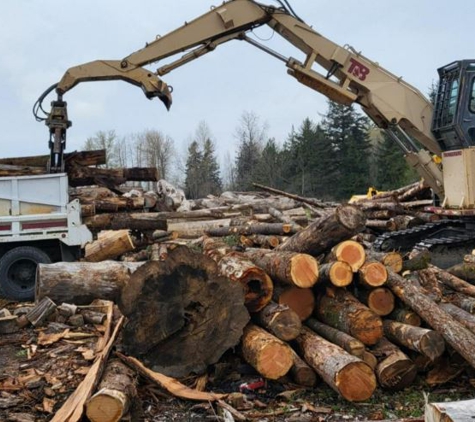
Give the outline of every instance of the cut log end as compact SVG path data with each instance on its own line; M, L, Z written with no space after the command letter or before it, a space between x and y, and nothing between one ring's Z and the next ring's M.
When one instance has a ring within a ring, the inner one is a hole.
M264 308L269 303L272 298L273 288L272 280L267 275L262 273L259 269L250 269L240 281L244 288L245 296L245 302L246 306L250 312L257 312Z
M396 390L401 390L411 385L417 375L417 369L413 362L402 353L395 353L384 360L378 365L376 371L380 385L384 388L395 391Z
M364 264L366 257L365 250L361 244L352 240L348 240L340 243L333 250L333 252L338 261L342 261L347 263L350 265L353 272L357 272L360 267Z
M435 331L431 331L426 333L422 339L420 344L421 352L426 356L433 361L441 356L445 350L445 342L441 334Z
M354 362L348 365L337 373L335 382L338 387L341 394L344 398L350 401L365 401L371 397L376 387L376 379L374 374L370 367L365 363L361 361L362 362Z
M353 279L353 272L350 265L345 262L336 262L332 264L329 275L330 280L334 286L341 287L345 287L351 284Z
M382 261L382 263L393 271L397 273L401 273L403 266L403 260L401 254L397 252L389 252L387 253L386 253Z
M382 263L376 262L366 262L359 270L359 279L361 284L367 287L373 288L376 287L380 287L387 283L388 275L386 268Z
M100 394L94 397L88 402L87 409L87 417L92 422L118 422L124 414L128 404L127 398L123 393L113 390L109 390L103 389Z
M394 309L395 304L395 300L394 296L390 290L385 288L377 288L368 293L368 306L372 311L381 316L386 316L390 314Z
M274 342L270 342L261 350L260 359L259 372L267 377L271 379L277 379L285 375L293 365L293 357L289 347L283 347L282 343Z
M343 226L350 230L359 231L364 228L365 220L359 207L350 205L345 205L337 208L336 213L338 219Z
M303 289L296 287L290 287L284 291L277 297L277 303L286 305L293 310L300 318L302 322L312 315L315 305L315 297L311 289Z
M318 264L316 259L309 255L305 254L297 254L291 258L291 262L290 271L292 280L294 280L294 284L299 287L304 288L312 287L318 280L319 274Z

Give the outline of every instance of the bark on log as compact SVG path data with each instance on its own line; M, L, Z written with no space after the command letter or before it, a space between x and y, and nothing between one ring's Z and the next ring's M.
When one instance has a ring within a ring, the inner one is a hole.
M0 334L9 334L14 333L20 330L20 327L17 321L18 320L18 316L14 315L10 315L6 316L0 317Z
M166 220L157 219L154 213L118 213L116 214L98 214L92 217L85 218L84 222L90 230L94 231L109 230L133 230L144 231L167 230L167 225Z
M136 379L135 372L119 360L115 359L108 362L106 367L97 393L92 396L86 403L86 416L92 422L118 422L127 414L134 399L137 394L136 387Z
M370 228L375 229L390 231L395 231L397 230L397 226L393 219L389 219L391 220L367 220L366 223L366 227Z
M382 338L383 334L382 322L381 318L368 308L362 304L352 295L344 289L333 289L327 288L327 294L319 296L315 312L316 316L323 322L356 338L367 345L371 345L375 344Z
M379 287L371 290L358 290L356 295L359 300L375 313L380 316L386 316L390 314L394 309L395 305L395 299L393 293L388 289L383 287Z
M216 363L224 352L238 343L244 327L250 319L244 304L244 296L241 286L218 275L218 269L215 262L202 254L193 252L187 247L178 247L169 253L168 258L163 262L148 262L135 272L123 290L119 304L121 311L129 319L123 330L123 345L125 350L132 355L140 356L140 360L148 367L169 376L178 377L185 376L192 372L200 374L211 364Z
M258 371L262 375L266 378L275 380L287 374L293 365L293 355L290 346L280 340L263 329L252 324L248 324L244 331L242 339L242 351L244 359Z
M387 220L396 216L398 214L393 210L375 210L373 211L367 211L366 214L367 218L371 220Z
M315 386L318 380L317 374L315 372L293 349L292 351L293 361L293 365L290 370L290 374L294 382L299 385L310 388Z
M432 360L434 360L441 356L445 349L445 343L441 334L436 331L413 326L389 320L385 320L383 323L385 336L391 341L423 354Z
M315 297L312 289L306 287L305 289L292 286L290 287L286 287L275 285L274 288L273 298L276 303L286 305L290 308L300 317L302 322L311 316L315 307Z
M429 268L424 271L433 273L439 281L443 283L446 286L460 293L468 296L475 297L475 287L469 283L447 271L445 271L432 265L429 265Z
M131 274L144 263L105 261L97 263L73 262L75 263L62 262L51 264L39 264L37 268L35 301L38 301L49 296L55 303L73 303L77 305L88 305L95 299L109 300L117 302L123 288L129 281Z
M417 271L422 270L428 268L431 261L431 255L429 250L425 249L420 251L411 252L407 260L403 262L403 271Z
M73 163L84 166L102 165L106 163L106 149L100 150L72 152L64 154L64 158L66 169ZM45 169L50 158L50 154L46 155L6 158L0 158L0 164L19 166L23 166L44 167Z
M302 325L300 318L293 310L286 305L280 305L272 302L267 305L256 315L256 319L259 324L260 325L269 332L278 338L284 341L289 341L295 339L300 333Z
M85 252L85 260L89 262L98 262L116 258L135 249L134 244L128 230L122 230L120 231L110 231L103 233L99 239L90 244L86 245Z
M331 253L326 257L326 261L329 262L335 261L345 262L350 265L352 271L356 273L362 267L365 262L366 258L366 254L363 246L359 243L353 240L347 240L340 243L333 247Z
M301 335L296 339L306 361L322 378L327 384L349 401L363 401L369 399L372 395L376 387L376 379L374 373L368 365L356 357L349 354L339 347L331 343L314 333L309 328L303 327Z
M281 242L280 237L276 236L256 235L258 234L255 235L251 235L251 236L247 238L249 239L256 245L260 247L272 249L277 247Z
M309 318L305 324L313 331L320 336L345 350L352 355L357 357L362 358L363 354L365 350L365 346L362 342L351 336L328 325L324 324L317 320L313 318Z
M99 200L89 197L85 197L79 196L78 198L80 201L82 206L89 205L93 205L97 213L102 212L115 212L122 211L139 210L144 209L145 205L145 201L144 197L135 197L131 198L123 197L112 197L106 198Z
M358 207L350 205L342 205L332 213L318 220L288 239L287 241L276 248L277 250L307 253L316 256L327 251L340 242L350 238L364 229L365 219L364 213Z
M223 237L233 235L250 235L254 234L271 235L287 235L295 233L295 231L292 225L279 223L257 223L255 224L243 225L239 226L225 227L219 227L206 230L206 234L210 236L219 237Z
M397 252L378 252L370 250L367 250L366 253L368 260L375 261L379 261L388 268L397 273L401 272L403 267L403 260L401 254Z
M468 329L475 334L475 316L453 304L449 303L440 303L438 306L450 315L456 320Z
M351 284L353 280L353 272L349 264L342 262L336 261L336 262L324 264L320 266L320 280L322 283L326 282L327 284L329 283L337 287L345 287Z
M471 314L475 314L475 299L465 295L458 293L452 293L454 294L446 295L444 296L444 300L453 304Z
M475 412L475 400L465 400L463 401L436 403L427 403L425 409L425 422L460 422L471 421Z
M130 168L108 169L80 166L74 165L68 168L69 184L73 186L98 185L103 186L110 187L118 186L128 181L150 181L155 182L159 180L159 176L157 168L153 167L149 168Z
M406 355L396 346L388 341L387 339L383 338L372 348L372 352L378 360L378 364L375 371L380 387L394 391L403 389L411 385L417 375L417 371L416 367L410 358Z
M371 289L376 287L380 287L386 284L388 277L387 269L382 263L375 261L367 261L358 271L358 276L359 285Z
M259 267L255 265L243 254L232 252L220 259L218 264L219 272L231 280L238 283L242 286L245 296L245 302L246 306L250 312L257 312L264 308L272 299L273 291L273 286L272 281L268 275Z
M37 304L35 306L31 311L26 314L26 318L34 327L38 327L43 325L46 320L56 309L56 305L53 300L49 297L45 295L39 301L38 297L36 300Z
M245 254L249 259L262 269L274 280L286 284L294 285L298 287L305 288L311 287L317 283L319 275L318 261L310 255L290 252L278 251L272 252L253 249L254 250L247 250Z
M377 359L374 354L370 352L367 350L365 350L361 358L364 362L368 364L373 371L375 371L378 363Z
M392 312L388 315L388 319L389 319L406 324L414 326L420 326L422 321L418 314L409 309L402 307L398 307Z

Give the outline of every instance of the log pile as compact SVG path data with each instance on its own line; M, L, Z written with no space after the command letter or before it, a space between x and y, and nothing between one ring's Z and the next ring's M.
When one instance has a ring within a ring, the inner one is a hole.
M475 297L475 288L457 273L426 264L409 272L405 270L408 258L394 251L380 253L371 249L374 235L383 231L410 227L433 218L418 211L426 202L427 186L419 183L351 205L328 203L268 189L263 193L225 193L220 196L191 201L182 198L163 182L160 195L139 190L122 193L104 186L75 188L72 192L88 214L84 221L97 235L97 240L89 247L84 261L76 263L40 264L37 274L36 307L21 320L30 327L34 320L44 325L43 312L57 313L60 321L70 325L91 321L100 322L91 312L76 311L98 299L114 301L126 320L121 332L119 361L105 359L101 364L105 370L98 390L91 391L85 408L89 419L106 420L101 409L108 409L119 418L126 414L140 382L139 375L182 397L219 402L222 397L177 386L171 377L186 377L193 373L206 378L210 366L217 365L230 348L263 378L296 383L311 389L320 378L344 399L355 402L369 400L378 386L391 391L407 388L416 378L416 359L426 359L433 369L441 359L451 360L456 356L475 369L475 322L470 305ZM0 332L11 332L13 323L10 315L0 316ZM18 318L14 320L19 330L23 329ZM468 257L463 265L475 265ZM124 364L133 370L118 370ZM14 160L4 165L19 165Z

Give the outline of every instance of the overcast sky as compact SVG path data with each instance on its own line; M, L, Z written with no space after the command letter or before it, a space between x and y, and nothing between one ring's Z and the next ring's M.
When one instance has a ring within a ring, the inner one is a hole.
M227 149L234 150L237 142L233 134L243 111L254 111L269 128L268 134L282 143L293 126L299 126L305 116L317 121L326 109L326 100L322 95L303 86L287 74L285 65L246 43L233 41L219 47L216 51L166 75L163 79L174 87L174 103L169 113L158 100L148 101L140 89L123 82L106 82L84 83L65 94L73 127L69 130L67 150L80 149L86 139L100 130L115 130L120 137L148 129L157 129L173 138L181 152L202 119L207 122L218 145L220 160ZM5 157L47 153L48 134L44 124L36 122L31 112L32 104L46 88L58 81L69 67L97 59L121 59L155 38L208 11L210 7L220 3L206 0L0 0L0 93L1 155ZM289 0L296 12L319 32L340 45L349 44L426 93L432 82L437 79L436 68L455 60L475 57L472 28L475 15L475 2L471 0L400 0L396 1L378 0ZM304 59L276 34L267 44L287 56ZM269 27L256 30L258 38L267 39L273 35Z

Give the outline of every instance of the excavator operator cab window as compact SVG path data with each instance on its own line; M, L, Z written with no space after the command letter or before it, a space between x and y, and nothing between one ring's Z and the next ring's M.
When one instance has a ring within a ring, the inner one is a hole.
M452 122L456 113L457 109L458 96L459 90L459 84L458 80L453 80L450 89L449 102L448 106L447 121Z
M475 114L475 76L472 80L470 93L469 110L471 113Z

